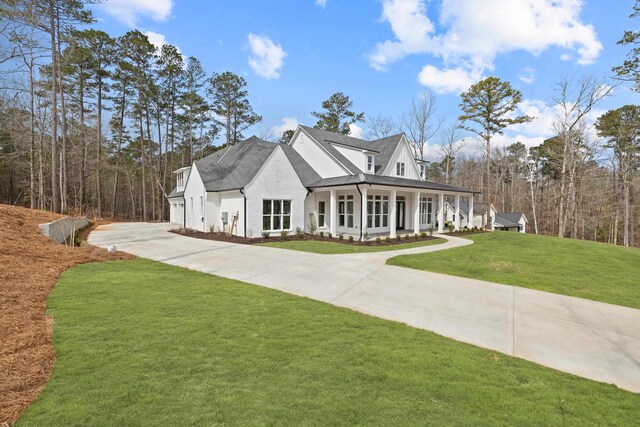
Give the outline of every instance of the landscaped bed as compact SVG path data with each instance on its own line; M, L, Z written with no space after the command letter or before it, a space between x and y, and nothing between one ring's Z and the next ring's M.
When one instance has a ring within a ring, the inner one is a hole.
M180 228L169 231L181 235L203 239L212 240L251 245L279 242L284 243L295 241L299 242L302 241L325 242L343 245L371 247L381 247L400 246L405 245L410 242L443 241L425 232L418 234L400 234L395 238L390 238L374 236L363 240L353 236L339 235L330 238L328 234L312 234L299 232L293 233L272 234L267 238L263 237L257 238L247 238L220 232L211 232L207 233L185 228Z
M442 238L419 239L409 238L411 239L398 241L395 238L393 243L389 244L378 244L372 243L368 245L366 244L344 244L337 242L335 238L330 241L306 240L275 241L259 244L262 246L301 251L322 254L342 254L353 253L376 252L399 250L425 246L437 245L447 242Z
M54 339L58 358L51 380L33 405L24 413L19 425L335 425L635 425L640 417L640 396L606 384L591 381L403 325L269 289L141 259L81 265L65 272L48 300L49 314L55 318Z
M476 244L440 252L396 256L388 260L389 264L513 285L636 308L640 308L640 249L629 248L587 241L519 233L497 231L468 237Z
M0 205L0 425L12 424L38 394L48 379L56 357L52 342L52 321L45 316L46 298L63 271L76 264L104 260L134 257L121 253L111 255L105 250L88 245L72 247L56 243L40 234L39 224L53 221L64 217L57 214L14 206Z

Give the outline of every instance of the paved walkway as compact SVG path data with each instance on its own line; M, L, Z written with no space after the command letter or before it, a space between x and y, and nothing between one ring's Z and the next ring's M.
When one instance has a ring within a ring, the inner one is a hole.
M386 265L386 259L401 254L424 253L468 245L471 241L450 236L445 244L395 251L354 254L326 255L190 238L166 232L172 227L168 224L130 223L117 223L98 227L89 237L89 243L104 247L115 243L119 250L155 260L271 288L349 308L382 318L401 322L458 340L519 357L584 377L615 384L624 389L640 392L640 310L494 283Z

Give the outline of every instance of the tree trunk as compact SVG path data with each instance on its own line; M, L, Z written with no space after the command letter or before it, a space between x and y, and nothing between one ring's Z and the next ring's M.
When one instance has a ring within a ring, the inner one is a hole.
M56 16L54 0L49 0L50 25L49 29L51 38L50 40L51 46L52 63L51 70L51 115L52 119L51 126L51 185L52 189L51 202L51 210L55 212L60 212L60 185L58 172L58 141L57 132L58 128L57 103L57 76L58 62L56 44Z
M101 184L102 156L102 81L102 77L98 75L97 84L97 134L96 157L96 205L98 218L102 218L102 188ZM97 73L101 73L99 69ZM121 140L119 142L120 145Z
M59 14L56 13L57 27L56 25L57 37L57 54L59 59L57 62L57 72L59 84L61 115L62 135L61 158L61 210L65 210L69 207L67 206L68 186L68 174L67 141L67 120L64 91L63 78L61 70L61 40Z

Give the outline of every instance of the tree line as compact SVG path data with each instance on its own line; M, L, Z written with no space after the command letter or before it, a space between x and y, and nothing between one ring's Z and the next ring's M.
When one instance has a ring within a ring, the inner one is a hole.
M94 21L83 0L0 0L0 182L0 201L56 211L146 220L167 219L166 196L173 186L171 172L217 150L216 138L223 137L223 146L241 142L247 129L263 120L248 101L247 81L231 72L207 74L196 57L185 58L175 46L165 45L158 49L137 29L115 38L101 31L86 27ZM351 125L361 123L368 139L376 139L404 132L417 158L434 157L441 159L428 165L428 179L480 190L478 209L486 211L490 202L500 211L521 211L527 215L532 232L635 246L640 244L638 189L640 161L640 106L628 105L604 113L593 123L592 114L617 84L627 80L640 92L638 32L626 31L620 44L633 46L623 64L614 68L615 80L599 79L592 76L559 79L553 89L554 136L529 149L521 142L498 148L493 140L510 126L530 122L533 117L515 115L523 95L509 83L496 77L485 78L460 95L460 115L451 123L437 117L435 94L427 90L409 104L406 112L395 118L354 112L350 96L338 91L322 102L322 110L312 112L318 128L350 135ZM294 132L292 128L280 136L265 132L262 138L287 143ZM630 17L640 15L638 0Z
M208 76L197 57L185 58L175 46L166 44L157 49L141 31L133 30L119 37L113 37L102 31L85 27L95 21L83 0L0 0L1 65L0 118L0 196L4 202L25 204L34 208L145 220L161 220L167 217L165 196L172 186L171 172L215 150L214 140L224 131L227 146L243 139L245 130L262 119L249 104L245 80L231 72L214 73ZM111 118L104 124L104 116Z

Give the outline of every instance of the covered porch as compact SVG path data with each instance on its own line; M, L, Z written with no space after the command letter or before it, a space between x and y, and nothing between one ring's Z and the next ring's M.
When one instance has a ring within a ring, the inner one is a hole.
M351 235L359 239L376 236L389 236L393 238L400 234L418 234L425 231L444 232L445 226L444 205L447 197L452 197L455 213L451 222L455 230L461 228L461 200L467 202L468 212L464 213L473 217L473 194L464 192L387 186L371 184L354 184L356 185L313 189L307 201L308 222L315 221L318 230L333 235Z

